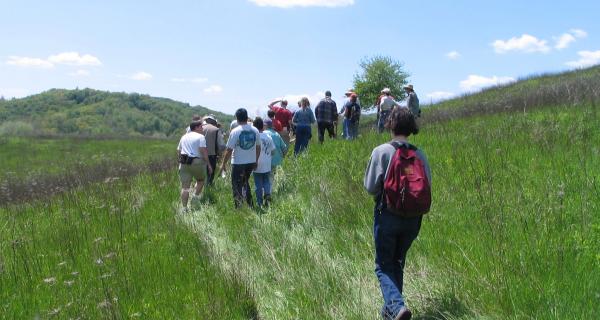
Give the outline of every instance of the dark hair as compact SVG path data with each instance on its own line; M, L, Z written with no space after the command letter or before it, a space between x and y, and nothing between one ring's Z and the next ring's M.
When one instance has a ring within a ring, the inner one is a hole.
M390 129L395 135L400 135L409 136L412 134L419 134L419 128L416 122L415 116L406 108L395 107L391 113L388 117L386 124L386 128Z
M239 122L247 122L248 118L248 114L246 109L242 108L239 108L235 113L236 120Z
M190 123L190 127L189 125L191 131L195 131L197 127L202 126L202 121L194 121Z
M273 110L269 110L267 113L267 114L269 118L273 118L275 116L275 112Z
M256 117L253 122L253 126L257 129L259 130L263 130L264 126L264 125L263 121L261 117Z
M199 115L195 114L194 116L193 114L192 121L197 121L201 120L201 117Z
M326 98L327 97L331 97L332 96L331 91L327 90L325 93Z

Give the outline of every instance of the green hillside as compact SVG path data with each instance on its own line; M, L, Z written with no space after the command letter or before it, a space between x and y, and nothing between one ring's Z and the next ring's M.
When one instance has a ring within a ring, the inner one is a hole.
M117 93L87 89L75 90L54 89L35 95L24 98L0 101L0 133L12 133L29 134L35 129L37 134L55 134L103 136L140 136L167 137L180 134L183 126L190 121L193 114L205 115L210 114L216 115L220 121L229 121L234 117L199 106L194 106L169 99L152 97L135 93Z

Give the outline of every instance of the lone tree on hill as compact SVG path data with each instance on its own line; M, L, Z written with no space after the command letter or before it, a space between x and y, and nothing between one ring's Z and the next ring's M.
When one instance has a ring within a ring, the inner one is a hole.
M408 73L404 71L402 63L388 56L376 56L371 58L364 58L359 64L362 70L354 76L354 90L363 102L363 108L368 109L372 108L375 102L384 88L390 88L393 95L398 102L406 97L403 88L407 83Z

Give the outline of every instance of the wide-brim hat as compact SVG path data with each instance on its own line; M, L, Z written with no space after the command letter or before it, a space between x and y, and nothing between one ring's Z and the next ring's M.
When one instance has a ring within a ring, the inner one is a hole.
M414 91L413 85L412 84L408 84L410 85L404 86L404 89L408 89L412 91Z
M381 93L388 94L386 93L391 93L391 92L390 88L385 88L381 90Z
M353 88L349 88L345 93L346 96L349 96L354 93L354 89Z

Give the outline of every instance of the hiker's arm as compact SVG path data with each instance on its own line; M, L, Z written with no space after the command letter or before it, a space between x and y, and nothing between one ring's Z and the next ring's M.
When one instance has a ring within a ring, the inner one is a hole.
M207 147L200 147L199 150L201 155L203 159L207 165L208 170L209 174L213 172L213 169L210 163L208 156L208 152Z
M276 100L275 100L269 103L268 108L271 109L272 109L272 107L276 104L280 102L282 102L282 100L278 99Z
M221 171L225 171L225 167L229 161L231 157L231 155L233 150L231 148L227 148L224 155L223 161L221 165Z
M377 149L374 149L366 169L364 179L364 186L367 192L372 195L376 195L380 193L382 188L383 177L385 174L383 168L381 156Z
M254 167L255 171L257 168L259 159L261 151L261 148L260 143L257 143L256 148L256 161ZM259 139L258 141L260 141Z

